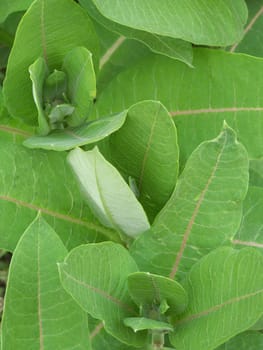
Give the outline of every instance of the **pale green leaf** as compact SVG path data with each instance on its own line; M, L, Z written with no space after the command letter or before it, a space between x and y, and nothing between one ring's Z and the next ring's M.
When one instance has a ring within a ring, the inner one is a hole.
M87 119L88 115L94 99L96 95L96 78L92 60L92 53L84 47L77 47L67 53L63 61L62 69L66 73L67 77L67 96L70 102L74 105L75 109L71 116L67 118L67 123L72 126L77 126Z
M177 128L180 153L180 164L182 168L192 152L202 141L216 137L220 131L224 119L236 130L239 141L243 143L252 159L263 157L262 131L263 127L263 104L261 99L263 82L263 77L260 73L263 69L263 59L237 54L231 54L225 51L201 49L194 49L194 63L195 69L191 69L179 62L160 56L152 56L145 59L133 67L119 74L117 78L113 80L102 93L97 103L97 115L104 115L108 113L115 113L126 108L139 101L153 99L161 101L172 115Z
M124 326L123 321L125 317L138 316L138 310L132 301L129 295L127 285L127 278L129 274L137 271L137 266L125 248L111 242L103 242L103 243L83 245L72 250L68 255L63 263L59 264L59 268L62 285L73 297L79 303L83 309L97 319L103 320L106 331L121 341L128 344L136 346L143 345L146 340L144 334L137 335L130 329Z
M243 205L243 216L241 224L238 231L232 241L236 249L237 248L242 248L248 246L254 247L258 249L263 253L263 225L262 221L263 205L263 188L255 187L249 187L249 189Z
M117 45L120 46L125 39L124 37L137 40L138 41L145 44L149 49L156 53L162 54L169 57L182 61L188 65L192 67L192 45L188 42L170 37L131 28L112 21L103 16L91 0L80 0L80 4L86 9L91 17L96 21L108 29L121 35L122 37L116 41L113 45ZM102 61L103 65L106 62Z
M165 277L144 272L138 272L131 274L128 278L128 286L129 292L131 296L135 303L139 306L145 307L145 309L150 309L155 306L160 307L163 300L167 303L167 314L177 314L181 313L185 310L188 300L187 295L183 287L179 283L175 281Z
M117 238L117 234L99 224L83 201L81 194L75 183L74 178L66 161L66 153L61 153L38 150L30 150L22 146L22 142L31 134L20 128L18 123L10 124L0 124L0 146L1 150L0 163L0 247L12 251L15 247L20 236L35 217L37 212L41 211L44 217L59 235L65 245L70 248L80 244L104 239L109 232L111 239Z
M263 263L263 255L252 248L247 248L239 251L224 247L216 250L203 258L192 269L188 278L188 284L186 287L189 297L189 302L187 310L175 324L175 328L174 332L170 334L171 343L177 348L181 350L212 350L232 337L250 327L259 319L263 312L263 283L262 279Z
M92 0L101 14L110 20L129 27L157 34L174 38L179 38L197 44L201 44L217 46L225 46L235 42L242 36L242 31L247 18L247 10L245 2L241 0L230 1L226 0L211 0L207 2L200 0L163 0L161 3L157 0L151 0L151 4L146 0L136 0L131 2L130 0L113 0L109 1L99 0Z
M17 12L26 10L33 2L33 0L11 0L13 1L7 0L1 0L0 5L0 23L4 22L7 17L14 12Z
M71 151L68 156L68 160L74 171L88 201L90 207L98 218L105 226L116 229L130 236L135 236L147 230L150 226L143 208L136 198L134 194L118 172L101 154L96 147L91 151L84 151L80 149L76 149Z
M39 57L43 57L51 72L55 69L60 70L65 55L73 48L79 46L84 46L92 52L96 68L98 57L98 43L95 31L90 19L85 12L79 5L72 1L64 0L36 0L23 17L18 27L13 47L9 59L4 87L4 92L7 105L11 115L21 118L26 122L36 126L37 122L37 112L34 103L32 93L31 83L28 71L29 66Z
M131 252L141 270L166 275L173 279L175 275L179 282L184 275L201 257L217 247L229 241L237 232L242 216L242 202L246 195L248 184L248 159L246 150L236 139L234 131L225 125L223 130L217 138L210 141L203 142L191 155L178 181L175 191L168 202L158 216L153 224L152 229L142 235L136 240L131 248Z
M168 332L169 331L173 331L173 327L171 324L164 322L147 318L141 317L130 317L124 319L124 324L128 327L132 328L135 332L143 330L155 330Z
M177 142L177 131L166 108L160 102L154 101L142 101L129 108L127 118L124 126L111 136L108 143L109 160L123 175L127 180L130 175L136 181L139 195L138 197L149 217L151 221L162 208L172 194L177 180L179 153Z
M6 293L2 327L2 350L18 350L58 349L90 349L88 337L88 320L86 314L63 289L60 283L57 267L57 261L61 261L65 258L67 251L53 229L41 218L37 218L29 227L22 236L14 252L9 272L8 284Z
M29 148L38 148L50 150L62 151L69 150L76 147L94 143L106 137L120 128L121 128L124 123L127 114L127 110L113 116L96 120L89 123L84 124L79 127L63 129L52 131L49 135L45 136L40 136L34 135L24 141L23 145Z
M32 82L32 92L34 101L37 108L38 114L38 131L40 135L47 135L50 130L43 108L43 89L45 80L48 74L48 68L45 61L42 57L39 57L33 64L29 66L29 70L30 78Z
M262 48L263 32L263 5L262 0L248 0L246 1L248 8L248 20L244 30L243 36L242 36L241 40L237 41L234 45L230 47L230 52L240 52L255 56L263 57L263 46Z
M263 334L258 332L247 331L242 333L231 339L227 342L216 349L217 350L258 350L263 348Z

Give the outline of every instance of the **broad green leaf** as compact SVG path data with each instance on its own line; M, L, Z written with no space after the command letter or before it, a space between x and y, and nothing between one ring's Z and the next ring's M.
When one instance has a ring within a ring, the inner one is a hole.
M67 53L63 61L62 69L66 72L68 85L67 92L67 96L70 102L74 105L75 109L72 115L67 118L67 123L72 126L77 126L87 119L88 115L94 99L96 95L96 78L92 60L92 56L91 52L84 47L77 47L68 53Z
M0 23L4 22L8 16L14 12L17 12L26 10L33 2L33 0L11 0L13 1L7 0L1 0L0 5Z
M157 34L131 28L112 21L108 19L101 14L98 9L91 0L80 0L80 4L86 9L91 17L96 21L108 29L121 35L123 40L125 40L124 37L137 40L138 41L145 44L151 51L182 61L188 65L192 67L192 47L190 43L182 40L171 37L159 35ZM118 44L119 38L118 40L114 45Z
M176 183L178 172L178 168L179 152L177 142L177 131L166 108L160 102L154 101L142 101L129 108L127 118L124 126L109 138L109 148L110 160L118 169L123 174L126 179L130 176L135 179L139 193L138 199L142 204L150 219L152 220L165 204L173 192Z
M175 324L175 331L169 335L172 344L177 348L181 350L212 350L232 337L250 327L259 319L263 312L263 283L262 279L263 263L263 255L252 248L247 248L239 251L224 247L216 250L206 256L197 263L192 269L189 275L186 288L189 296L189 303L186 311Z
M135 332L143 330L148 330L169 331L173 331L173 327L171 324L155 320L142 317L130 317L124 319L124 324L128 327L132 328Z
M136 349L132 346L129 346L122 343L115 338L113 337L105 331L103 324L103 322L94 319L90 317L89 318L90 340L92 346L92 350L125 350L132 350ZM145 348L140 349L145 350Z
M21 118L26 122L36 126L37 122L37 113L32 94L31 83L28 71L29 66L39 57L43 57L51 73L55 69L60 70L65 55L73 48L79 46L84 46L92 52L96 68L98 57L98 43L95 31L90 19L85 12L79 5L72 1L64 0L36 0L27 12L23 17L18 27L14 44L9 59L4 87L4 92L7 105L11 115Z
M66 247L71 248L82 243L93 242L99 240L105 239L105 234L109 233L111 238L114 239L114 232L101 226L93 216L83 200L80 192L75 184L74 178L66 161L66 154L48 151L30 150L21 145L26 137L30 136L29 132L19 128L17 124L7 125L0 123L0 146L1 150L0 161L0 247L12 251L15 247L22 233L32 221L35 217L37 212L41 211L44 217L47 221L59 235Z
M229 48L231 52L240 52L255 56L263 57L263 49L261 44L263 39L262 31L263 27L263 5L262 0L248 0L246 1L248 8L248 19L242 38Z
M263 203L263 188L255 187L249 187L249 189L243 205L243 216L241 224L237 233L233 238L232 242L236 248L242 248L247 246L251 246L257 248L263 253L263 227L262 223Z
M45 61L42 57L39 57L33 64L29 66L29 70L30 78L32 82L32 92L34 101L38 111L38 131L40 135L47 135L50 130L43 108L43 89L45 80L48 74L48 68Z
M125 121L127 113L127 111L125 111L110 117L106 118L102 118L83 125L79 127L63 129L52 131L49 135L45 136L40 136L34 135L24 141L23 145L29 148L38 148L50 150L62 151L69 150L76 147L85 145L93 143L98 141L106 137L120 128L121 128Z
M115 113L126 108L139 101L153 99L161 101L169 111L173 118L177 128L180 153L180 164L182 168L192 152L202 141L216 137L220 131L224 119L236 130L239 141L247 148L250 158L255 159L263 156L262 130L263 126L263 104L261 100L263 81L263 77L260 73L263 69L263 59L237 54L231 54L225 51L201 49L194 49L194 63L195 69L190 69L181 63L159 56L150 56L132 68L119 74L117 78L112 81L103 92L97 102L97 115L104 115L108 113Z
M72 299L65 291L60 283L57 267L57 261L61 261L65 258L67 251L58 237L51 227L39 216L28 228L22 236L14 252L10 266L7 290L5 297L5 302L2 326L2 349L5 350L21 349L19 350L58 349L90 349L88 334L88 319L86 314Z
M188 300L187 295L183 287L177 282L162 276L152 274L144 272L137 272L132 274L128 278L128 286L129 292L131 296L135 303L139 306L144 306L150 308L153 306L159 307L164 299L166 302L168 307L167 314L177 314L181 313L185 310Z
M128 293L127 282L127 278L129 274L137 271L137 266L125 248L117 244L110 242L103 242L103 243L83 245L72 250L68 255L63 263L59 264L59 268L62 285L80 305L81 307L93 317L97 319L103 320L106 331L124 343L136 346L143 345L146 340L144 334L137 335L130 329L124 326L123 321L124 317L137 316L139 312L133 303Z
M252 160L254 159L250 160L250 175L249 177L250 183L252 186L263 187L263 161L262 159Z
M216 349L217 350L258 350L262 348L263 348L263 334L258 332L247 331L242 333L231 339L227 342Z
M88 201L90 207L101 222L108 227L113 228L130 236L135 236L147 230L150 226L147 218L142 206L137 200L134 194L118 172L101 154L96 147L91 151L84 151L80 149L76 149L71 151L68 156L68 160L74 171Z
M232 2L225 0L218 1L214 0L205 3L200 0L187 0L183 1L177 0L163 0L161 3L157 0L152 0L150 5L147 0L138 0L134 1L124 0L120 1L116 0L107 1L101 0L92 0L101 14L112 21L133 28L164 36L175 38L179 38L197 44L225 46L235 42L242 36L242 30L247 18L247 9L244 0L236 0Z
M213 249L229 241L236 233L242 217L242 202L246 195L248 184L248 159L246 150L236 139L235 132L225 124L223 130L216 139L204 142L192 153L178 181L175 191L166 205L157 217L151 229L139 237L132 246L131 252L141 270L166 275L173 279L175 277L180 281L196 261Z

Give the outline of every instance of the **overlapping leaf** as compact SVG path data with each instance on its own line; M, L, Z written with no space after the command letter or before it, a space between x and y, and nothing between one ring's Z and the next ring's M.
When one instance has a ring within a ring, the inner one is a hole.
M238 350L236 349L243 350L258 350L262 348L263 346L263 334L258 332L247 331L249 332L240 333L242 334L238 335L216 349L217 350Z
M191 69L179 62L158 56L149 57L132 68L118 75L107 87L101 95L97 105L99 115L117 112L141 100L157 99L163 103L170 112L177 126L180 155L180 163L182 167L191 153L202 141L216 137L220 130L224 119L236 130L239 139L247 149L250 157L256 159L263 156L262 130L263 126L263 104L261 99L263 82L263 59L242 55L235 55L218 50L196 49L194 53L194 63L195 69Z
M116 115L106 118L101 118L97 120L87 123L75 128L59 129L52 131L49 135L45 136L40 136L34 135L24 141L23 145L29 148L36 148L59 151L63 151L73 149L73 148L89 144L94 143L108 136L112 133L119 129L124 123L127 115L127 111L124 111Z
M176 183L178 171L179 152L177 142L177 134L176 129L165 107L160 103L156 101L143 101L134 105L129 108L125 125L109 138L109 159L120 171L127 180L130 175L135 180L138 190L138 199L143 205L148 217L152 220L168 200L172 193Z
M212 350L232 337L253 325L260 317L263 311L263 283L262 279L263 263L263 258L261 254L252 248L247 248L239 251L227 247L216 250L205 257L198 263L194 266L189 275L187 290L189 297L189 305L186 312L175 324L175 331L170 334L170 340L175 347L181 350Z
M90 350L88 335L88 321L86 313L77 305L61 286L57 269L57 261L61 261L65 258L67 251L58 237L52 229L42 218L38 218L34 222L25 232L21 238L17 246L13 255L9 273L8 285L5 298L5 303L2 327L2 350L8 350L19 349L23 350L34 349L71 349L76 348Z
M258 187L249 187L249 188L243 207L243 218L239 229L232 242L236 248L242 248L247 246L251 246L256 248L263 252L263 224L262 220L263 206L263 189Z
M83 46L87 48L92 52L96 68L98 57L98 44L96 34L91 21L83 9L72 1L64 0L36 0L21 20L18 28L14 44L9 59L4 89L5 96L8 108L12 115L22 118L27 122L36 125L36 108L33 100L31 83L28 72L28 68L37 58L41 56L45 59L50 71L61 68L62 61L67 52L78 46Z
M117 230L130 236L135 236L145 231L150 228L148 220L143 208L132 191L116 169L104 158L96 147L91 151L86 152L80 149L76 149L71 151L68 156L68 160L73 169L84 192L86 198L90 207L101 222L106 226Z
M0 247L9 250L13 250L22 233L33 219L36 215L37 211L41 211L48 222L57 232L67 247L73 247L79 244L102 238L101 233L111 231L98 224L83 201L70 170L65 160L66 154L51 152L25 149L21 143L30 134L18 128L17 124L11 125L0 124L0 146L1 150L0 163Z
M138 310L132 301L129 295L127 285L127 278L129 274L137 271L137 266L125 248L111 242L103 242L105 243L92 244L79 246L70 252L63 263L59 265L61 280L63 286L81 306L81 307L93 317L97 319L103 320L107 332L123 342L135 346L143 345L146 341L144 333L140 334L136 334L130 329L124 326L123 321L124 317L137 316Z
M245 197L248 185L248 162L247 153L244 147L236 141L236 136L233 130L225 125L223 131L216 139L202 143L193 153L189 159L179 179L175 190L171 198L155 220L151 230L141 235L134 243L131 248L131 252L141 270L168 275L172 278L182 279L184 273L188 271L196 261L213 249L226 242L234 236L240 224L242 212L242 201Z
M33 0L11 0L13 1L5 0L1 0L0 5L0 23L2 23L11 13L16 12L23 11L25 10L32 4Z
M209 2L205 2L198 0L187 0L183 1L177 0L163 0L161 4L159 0L152 0L150 5L147 0L139 0L131 2L127 0L120 1L116 0L107 1L101 0L92 0L102 15L114 22L144 31L174 38L180 38L193 43L198 44L225 46L238 40L242 35L243 28L247 18L247 9L244 0L236 0L235 2L210 0Z
M154 52L165 55L174 59L182 61L188 65L192 67L192 47L190 43L182 40L167 36L159 35L154 32L145 31L132 28L112 21L107 18L107 16L103 16L95 5L97 5L91 1L93 0L80 0L80 4L86 9L91 17L96 21L110 30L120 34L121 35L128 38L137 40L143 43L151 49Z

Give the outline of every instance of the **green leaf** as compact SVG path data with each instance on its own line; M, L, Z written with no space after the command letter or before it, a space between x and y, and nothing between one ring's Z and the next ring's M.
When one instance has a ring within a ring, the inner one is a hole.
M192 67L192 45L185 41L166 36L159 35L155 33L134 29L118 23L113 22L105 17L99 12L97 8L91 0L80 0L80 4L86 9L91 17L106 28L119 34L123 36L112 45L117 45L122 43L125 39L124 37L137 40L138 41L145 44L150 50L156 53L162 54L171 58L176 59L182 61L188 65Z
M254 159L250 160L250 175L249 177L250 183L252 186L263 187L263 161L262 159L252 160Z
M67 53L64 59L62 68L66 73L68 82L67 95L71 103L74 105L75 109L71 116L67 118L67 123L71 126L77 126L87 119L88 115L94 99L96 95L96 78L92 60L92 56L91 52L84 47L77 47Z
M105 331L103 324L103 322L96 320L89 316L90 342L91 340L92 349L95 350L128 350L132 350L136 349L132 346L125 345L117 340L117 339L113 337ZM140 349L145 350L145 348Z
M96 34L90 19L85 12L79 5L72 1L64 0L36 0L23 17L18 27L14 44L9 59L4 87L4 92L6 101L10 114L16 117L22 118L25 122L33 125L37 125L37 112L33 100L31 84L28 72L28 67L39 57L43 57L51 73L55 69L60 70L65 55L73 48L79 46L84 46L92 52L95 67L97 66L98 54L98 42Z
M157 330L163 332L173 331L173 326L168 323L163 322L155 320L142 317L130 317L124 319L124 324L128 327L132 328L135 332L143 330Z
M247 150L251 159L256 159L263 156L263 145L262 138L263 120L262 116L263 104L261 99L263 82L263 75L258 74L263 70L263 59L242 55L235 55L218 50L199 49L194 49L194 63L195 69L190 69L181 63L159 56L150 56L132 68L120 73L117 78L112 81L103 92L97 102L97 115L103 115L118 112L141 100L148 100L153 99L161 101L166 107L172 116L177 128L180 153L180 165L182 170L186 161L195 148L203 141L216 137L220 131L224 120L236 130L239 141L243 143Z
M13 1L5 0L1 0L0 5L0 23L4 22L7 17L14 12L17 12L25 10L32 4L33 0L11 0Z
M185 310L188 300L187 295L183 287L177 282L162 276L160 276L144 272L138 272L131 274L128 278L128 286L129 292L131 296L134 301L138 306L147 307L147 306L151 309L154 305L158 308L161 304L164 299L167 303L168 309L167 314L177 314L181 313Z
M192 269L188 278L188 286L186 287L189 297L189 302L187 310L175 324L175 329L174 333L170 334L170 341L175 347L182 350L186 349L197 350L205 349L207 350L214 349L218 346L237 334L245 330L254 324L262 314L263 306L263 287L262 278L263 256L252 248L248 248L238 251L225 247L216 250L203 258Z
M138 199L142 204L150 219L152 220L165 204L173 192L177 179L179 154L176 129L167 110L160 102L154 101L142 101L129 108L127 118L124 126L109 138L109 159L118 169L122 173L127 180L129 176L134 178L138 187L139 195Z
M64 117L71 115L74 111L75 108L72 105L68 104L59 104L54 107L53 107L48 116L49 121L50 120L52 126L53 123L53 125L57 123L64 122L62 121L66 118Z
M125 121L127 113L127 110L120 113L110 117L104 118L99 119L85 124L79 127L74 128L70 128L52 131L49 135L43 137L35 135L27 139L23 143L23 145L29 148L38 148L50 150L62 151L69 150L73 148L89 144L94 143L106 137L120 128L121 128Z
M230 52L240 52L255 56L263 57L263 51L261 43L263 39L262 31L263 27L263 19L262 12L263 14L262 0L250 0L246 2L248 7L248 20L241 40L237 41L234 45L230 47Z
M28 149L22 146L25 137L31 136L29 132L24 130L16 123L5 125L2 120L0 127L0 146L1 150L0 161L0 247L13 251L22 233L34 219L38 211L42 212L43 216L59 235L66 247L71 248L82 243L92 242L105 239L108 233L114 241L114 237L119 241L118 234L99 224L83 201L81 193L75 183L74 178L66 161L66 153L61 153Z
M44 96L44 100L47 102L51 103L54 99L58 99L61 98L66 91L67 81L67 77L65 73L66 72L60 71L55 69L47 78L45 81L43 94Z
M243 218L240 226L238 231L232 241L236 249L237 248L242 248L247 246L251 246L257 248L263 253L263 228L262 224L263 202L263 188L255 187L249 187L249 189L243 205Z
M40 135L47 135L50 130L43 108L43 89L45 80L48 74L48 68L45 61L42 57L39 57L33 64L29 66L29 70L30 78L32 82L32 88L33 98L38 111L38 131Z
M137 266L125 248L111 242L103 242L103 243L84 245L77 247L70 252L63 263L59 264L59 268L62 285L73 297L81 306L81 307L93 317L97 319L103 320L106 331L124 343L136 346L143 345L145 341L145 334L136 335L133 331L123 325L123 318L131 316L137 316L138 311L136 307L133 303L128 293L127 282L127 278L130 273L137 271Z
M147 0L134 1L124 0L120 2L116 0L109 2L101 0L92 0L100 13L104 16L114 22L133 28L160 35L174 38L178 38L198 44L218 46L225 46L235 42L242 36L243 28L247 18L247 9L244 0L236 0L235 2L210 0L208 4L200 0L187 0L183 1L177 0L163 0L161 4L158 0L152 0L150 6Z
M256 332L249 331L240 334L230 340L216 349L217 350L258 350L262 348L263 346L263 334Z
M191 155L178 181L175 191L166 205L157 217L151 229L136 240L131 248L131 253L141 270L166 275L173 279L175 275L179 282L196 261L209 252L233 238L240 224L242 213L242 202L246 195L248 184L248 159L246 150L236 139L235 132L225 124L223 130L217 138L210 141L203 142Z
M110 163L106 161L97 148L95 148L91 151L85 152L79 148L71 151L68 156L68 160L74 171L88 201L90 207L102 223L108 227L113 228L130 236L135 236L147 230L150 226L143 208L137 200L134 194L118 172Z
M9 272L8 284L6 293L2 327L2 348L7 350L16 349L26 350L31 349L56 349L60 348L67 349L79 348L84 349L90 349L87 333L88 323L87 315L72 299L61 286L57 269L57 261L63 260L67 253L66 249L54 231L43 219L38 217L29 227L22 236L14 252Z

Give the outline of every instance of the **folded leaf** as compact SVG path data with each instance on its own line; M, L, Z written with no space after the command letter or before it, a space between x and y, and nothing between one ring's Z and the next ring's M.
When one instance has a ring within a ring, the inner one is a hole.
M175 332L170 334L171 343L177 348L181 350L212 350L232 337L250 327L259 319L263 312L263 283L262 279L263 263L263 255L252 248L247 248L239 251L224 247L216 250L203 258L194 266L189 275L187 290L189 297L189 302L187 310L175 324Z
M137 266L126 249L119 245L109 242L103 242L103 243L84 245L77 247L70 252L63 263L59 264L59 268L61 280L63 286L81 306L81 307L93 317L97 319L103 320L106 331L124 343L136 346L143 345L146 341L144 333L140 334L136 334L130 329L124 326L123 321L125 317L138 316L138 310L132 301L129 295L127 285L127 278L130 273L137 271Z
M29 227L22 236L14 252L9 272L8 284L5 299L5 303L2 326L2 349L8 350L18 349L22 350L35 349L69 349L78 348L90 350L90 348L87 331L88 325L88 321L86 313L77 305L61 286L57 269L57 261L61 261L65 258L67 251L58 237L51 227L41 218L37 218Z
M153 220L156 215L162 208L170 197L174 189L177 179L178 171L179 151L177 141L177 131L166 108L160 102L154 101L142 101L130 107L128 111L127 119L123 127L111 136L108 144L110 160L124 176L127 180L131 175L136 182L138 189L138 199L142 204L150 219Z
M135 236L147 230L150 226L144 210L132 191L115 168L110 163L106 161L97 148L95 148L91 151L86 152L80 149L76 149L70 152L68 156L68 160L74 171L88 201L90 207L98 218L105 226L113 228L130 236Z
M247 9L244 0L235 0L235 2L230 2L227 0L210 0L208 4L200 0L172 0L163 0L161 3L157 0L152 0L150 6L148 0L139 0L131 2L128 0L117 1L119 0L112 0L109 2L102 0L92 0L102 15L114 22L134 28L152 33L175 38L180 38L198 44L225 46L235 42L243 35L243 28L247 19Z
M11 115L21 118L27 123L33 125L37 125L37 111L33 100L31 84L28 72L29 66L39 57L43 57L51 72L55 69L61 70L62 62L66 54L75 47L84 46L92 52L95 67L97 67L98 53L99 50L97 37L91 21L83 9L73 1L63 0L36 0L25 14L20 22L16 33L16 37L9 58L4 88L4 93L8 109Z
M173 326L168 323L163 322L151 319L149 319L141 317L132 317L128 318L124 318L124 324L128 327L132 328L135 332L143 330L156 330L162 332L174 331L173 330Z
M62 129L53 131L47 136L40 136L34 135L24 141L23 145L29 148L39 148L49 150L62 151L69 150L76 147L94 143L108 136L112 133L121 128L125 121L127 113L127 110L120 113L107 118L103 118L84 124L81 126L73 128Z
M243 145L237 142L235 132L225 124L223 130L217 138L210 141L203 142L191 155L178 181L175 191L168 202L158 216L153 224L152 229L142 235L136 240L131 248L131 253L141 270L166 275L173 279L175 276L179 282L195 263L204 255L233 238L238 229L242 216L242 202L246 195L248 184L248 158L247 153Z
M172 315L181 313L185 310L188 300L187 295L183 287L177 282L162 276L154 275L149 273L143 272L138 272L131 274L128 278L128 286L129 292L132 298L137 305L143 307L150 309L155 306L156 307L160 307L162 302L165 301L167 305L167 314Z
M96 78L92 60L92 53L84 47L77 47L67 53L63 61L62 69L66 73L67 79L67 96L70 102L74 105L75 109L71 116L67 118L67 123L71 126L77 126L83 123L87 118L94 99L96 95Z

